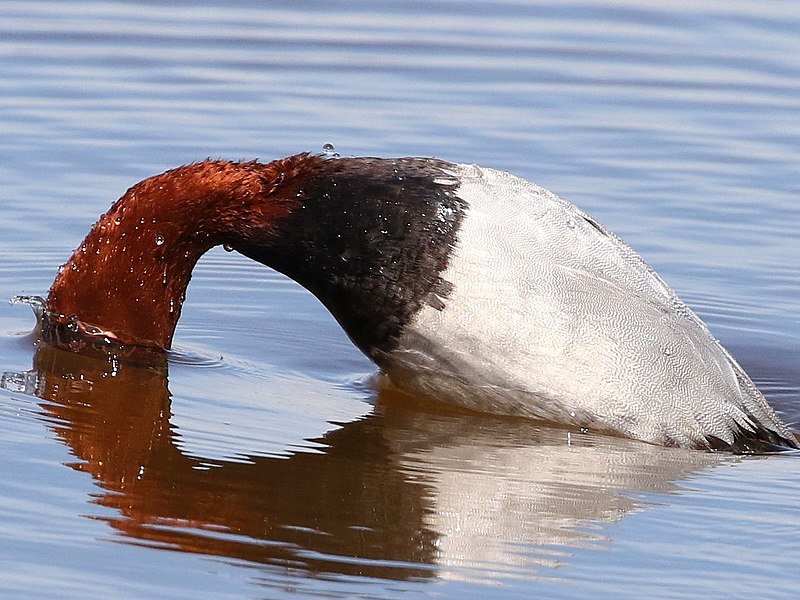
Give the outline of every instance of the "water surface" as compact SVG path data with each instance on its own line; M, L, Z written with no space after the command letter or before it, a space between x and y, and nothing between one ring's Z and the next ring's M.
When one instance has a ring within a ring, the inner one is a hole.
M11 598L114 598L435 597L793 597L798 592L800 465L797 454L763 458L674 450L505 419L451 412L398 396L375 380L373 369L314 298L275 272L218 248L203 258L196 271L166 369L137 369L36 346L27 308L0 304L0 450L5 459L0 481L0 596ZM653 2L391 2L174 3L4 2L0 13L0 299L23 293L45 295L55 273L100 213L137 180L206 156L266 160L333 143L342 155L427 155L511 170L577 203L633 245L707 322L796 431L800 426L800 124L800 10L793 3L695 2L682 8Z

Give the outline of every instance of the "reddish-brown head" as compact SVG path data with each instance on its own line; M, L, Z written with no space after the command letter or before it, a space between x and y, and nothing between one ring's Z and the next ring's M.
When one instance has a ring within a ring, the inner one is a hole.
M208 161L171 170L135 185L101 217L61 271L50 290L43 328L45 340L76 351L120 355L138 354L138 349L169 349L193 268L202 254L215 245L226 244L238 252L287 275L319 298L361 350L378 362L387 353L417 310L429 302L440 307L452 287L439 276L445 270L464 211L464 203L457 195L458 180L447 171L451 165L432 159L328 158L303 154L265 164Z
M70 321L124 343L145 343L169 349L193 268L202 254L215 245L241 242L260 243L269 238L275 224L292 211L304 172L323 159L303 154L266 164L207 161L178 168L147 179L129 189L98 221L58 274L47 297L47 308L53 320Z

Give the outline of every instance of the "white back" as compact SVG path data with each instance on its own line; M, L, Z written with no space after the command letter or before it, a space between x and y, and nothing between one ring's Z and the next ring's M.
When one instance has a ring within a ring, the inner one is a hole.
M467 407L505 414L512 413L613 431L659 443L697 445L710 435L731 443L736 429L753 429L751 416L785 436L789 433L741 369L696 316L634 251L577 207L538 186L507 173L459 164L454 173L461 181L457 194L469 204L444 278L454 286L442 310L426 305L408 326L396 351L389 356L387 371L406 382L404 387L448 397Z

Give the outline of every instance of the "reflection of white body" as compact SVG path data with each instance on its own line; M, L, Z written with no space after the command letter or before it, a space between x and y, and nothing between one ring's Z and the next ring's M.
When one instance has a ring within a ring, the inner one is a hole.
M387 426L387 435L402 467L427 487L430 503L425 512L425 525L437 534L435 562L441 567L438 577L492 582L506 579L515 573L530 578L532 569L552 567L567 562L575 548L604 545L604 525L616 522L643 506L635 497L645 493L666 493L679 488L675 482L713 466L739 460L729 455L663 448L589 434L572 436L566 432L516 421L460 417L457 428L430 416L417 418L414 426L397 431ZM559 572L543 570L540 575L559 577Z
M407 388L447 395L466 406L503 414L517 414L619 432L637 438L667 445L704 446L710 436L732 444L739 431L753 431L755 421L789 439L794 439L741 368L702 323L634 251L576 207L541 188L504 172L459 165L453 174L461 181L456 194L469 204L444 279L454 286L442 309L434 302L416 314L385 366Z

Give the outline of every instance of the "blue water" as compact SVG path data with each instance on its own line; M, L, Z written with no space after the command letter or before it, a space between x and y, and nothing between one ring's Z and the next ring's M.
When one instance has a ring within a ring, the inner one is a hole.
M235 254L214 250L200 261L190 287L167 373L126 368L34 347L33 317L26 307L0 303L0 456L0 596L7 598L181 598L374 597L577 598L794 597L800 584L800 461L796 454L756 459L664 449L630 441L552 430L513 420L444 412L424 404L409 406L375 384L373 369L314 298L288 280ZM511 170L575 202L633 245L707 322L795 430L800 429L800 40L800 4L699 0L682 7L650 2L282 2L145 2L0 2L0 299L23 293L45 295L55 273L100 213L132 184L147 176L209 156L268 160L332 143L342 155L425 155Z

